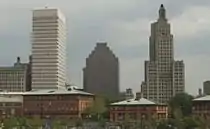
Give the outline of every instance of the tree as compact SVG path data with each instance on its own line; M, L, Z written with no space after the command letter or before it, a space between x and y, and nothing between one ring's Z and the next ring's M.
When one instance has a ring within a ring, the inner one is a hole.
M168 129L168 122L165 120L163 120L159 122L157 126L157 129Z
M205 117L207 118L201 117L195 117L194 120L197 121L197 122L199 129L206 129L210 128L210 124L209 121L210 121L210 117Z
M150 129L156 129L157 127L157 122L156 117L157 119L156 115L150 115L152 114L148 115L148 117L146 121L146 126Z
M199 126L199 123L192 117L185 117L183 120L185 129L191 129L195 128Z
M90 115L92 119L97 120L101 119L100 118L103 114L104 113L107 111L108 111L106 104L106 99L100 96L95 96L94 103L93 105L88 108L84 111L84 114Z
M4 119L4 123L3 121L4 125L4 128L6 129L10 129L16 127L20 128L20 129L24 127L27 128L25 127L29 128L29 126L27 122L27 119L23 117L14 117L10 118Z
M25 127L29 128L29 125L26 118L24 117L16 117L17 126L21 128L22 129L23 128L27 128Z
M27 121L29 125L35 128L40 127L44 124L42 123L44 123L42 119L39 118L41 117L35 117L31 118L28 118Z
M10 118L4 119L3 124L4 122L4 128L6 129L10 129L16 127L17 123L16 119L13 117L14 118Z
M81 119L78 119L75 124L76 124L76 127L80 127L83 126L83 123Z
M126 113L125 112L124 121L123 120L122 125L123 129L129 129L130 128L130 124L131 120L128 114Z
M182 115L185 116L190 116L192 112L192 102L193 96L190 95L186 93L182 93L178 94L170 100L169 105L172 112L172 114L175 110L180 109Z

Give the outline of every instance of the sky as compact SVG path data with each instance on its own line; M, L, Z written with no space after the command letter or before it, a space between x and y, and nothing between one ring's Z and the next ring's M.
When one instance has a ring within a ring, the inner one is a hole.
M148 59L148 49L150 30L150 24L156 20L158 16L158 11L160 4L164 4L167 11L167 18L171 24L172 32L171 32L174 36L175 56L175 60L184 60L185 65L186 87L186 91L192 94L196 94L199 87L202 87L204 81L210 80L210 57L209 59L210 51L210 19L209 15L210 9L210 0L174 0L91 0L0 0L0 13L1 17L0 22L0 66L12 65L16 59L17 56L20 56L22 61L26 62L31 51L31 44L30 33L31 35L32 10L36 8L41 8L46 6L59 8L63 12L67 19L68 33L67 47L68 59L68 72L71 83L82 87L82 82L83 78L82 69L85 65L85 60L94 48L97 42L107 42L109 46L118 57L120 62L120 86L122 91L127 88L131 88L136 91L140 91L140 85L144 78L144 61Z

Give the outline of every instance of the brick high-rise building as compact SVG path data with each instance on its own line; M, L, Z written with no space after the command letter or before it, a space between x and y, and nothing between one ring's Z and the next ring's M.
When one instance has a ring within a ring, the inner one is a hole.
M119 64L118 59L110 49L107 45L107 43L97 43L96 47L94 49L86 60L86 66L83 70L83 77L84 89L87 93L88 92L98 95L101 95L109 97L114 98L118 97L119 93Z
M145 81L142 83L141 88L144 97L155 102L166 103L174 96L179 93L181 93L185 91L185 81L184 66L184 62L182 61L175 61L174 58L174 51L173 36L171 33L170 25L166 17L166 11L163 5L162 4L159 10L159 16L158 20L151 25L151 35L149 41L150 42L149 47L149 51L150 57L149 61L145 61Z

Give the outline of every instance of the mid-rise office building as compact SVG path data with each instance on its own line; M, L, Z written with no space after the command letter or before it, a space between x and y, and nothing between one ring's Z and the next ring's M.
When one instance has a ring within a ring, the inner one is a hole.
M125 92L121 92L120 95L119 100L131 99L134 98L134 94L132 89L130 88L128 88L128 90L127 88Z
M66 79L66 21L64 15L57 9L46 8L44 9L39 9L33 10L33 14L32 35L32 89L56 89L59 87L65 87Z
M203 84L203 94L206 95L210 95L210 81L205 81Z
M100 95L116 99L119 95L119 66L118 59L114 54L111 49L107 46L107 43L97 43L96 47L94 49L86 60L86 66L83 70L83 75L84 91L98 95Z
M142 83L141 88L144 97L150 100L161 103L166 103L174 96L179 93L181 93L185 91L185 79L184 62L182 61L175 61L174 58L174 49L173 36L171 33L171 28L166 17L166 11L163 5L162 4L159 10L159 17L157 21L151 24L151 35L149 39L149 53L150 57L149 61L145 61L145 81Z
M18 92L29 91L31 88L30 73L31 61L28 62L30 63L21 63L20 58L21 57L17 57L17 62L14 63L14 66L12 66L0 67L0 90L4 91L13 92Z

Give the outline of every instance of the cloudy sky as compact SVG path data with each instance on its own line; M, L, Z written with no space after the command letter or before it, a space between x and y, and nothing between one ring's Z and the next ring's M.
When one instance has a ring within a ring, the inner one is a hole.
M210 57L209 59L210 53L210 19L209 15L210 9L210 0L185 0L129 0L0 0L0 13L1 17L0 22L0 65L12 65L17 56L21 57L23 61L27 61L31 48L30 36L31 28L32 9L47 6L60 8L67 18L68 22L68 59L69 75L72 83L82 86L82 69L85 64L85 59L92 50L97 42L108 42L108 44L120 60L120 70L121 90L128 88L132 88L137 91L140 90L140 85L144 77L144 60L148 60L148 38L150 34L150 24L157 19L157 14L160 4L163 3L167 10L167 16L172 26L172 33L174 34L175 56L176 60L184 60L186 67L186 90L190 93L196 94L199 87L202 87L202 82L206 80L210 79Z

